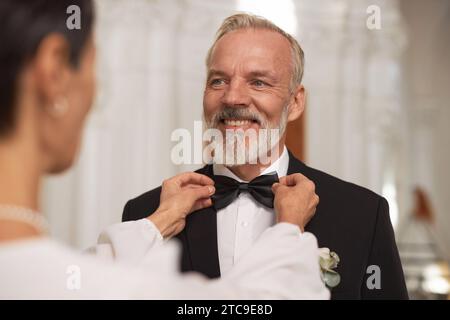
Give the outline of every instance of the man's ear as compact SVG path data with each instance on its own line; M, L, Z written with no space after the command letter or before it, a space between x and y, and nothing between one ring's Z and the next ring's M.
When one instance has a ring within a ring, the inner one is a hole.
M69 44L63 36L58 34L50 34L43 39L38 47L36 56L32 62L32 67L38 94L45 106L52 105L57 100L66 95L69 84L69 79L70 71L69 67L70 49Z
M288 118L288 122L294 121L295 120L299 118L302 114L304 110L305 106L306 95L304 86L302 85L298 85L293 94L292 100L291 103L289 107Z

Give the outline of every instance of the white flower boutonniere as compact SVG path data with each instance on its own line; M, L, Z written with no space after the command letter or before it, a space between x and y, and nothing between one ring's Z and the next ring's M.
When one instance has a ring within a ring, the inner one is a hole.
M339 256L334 252L330 252L330 248L319 248L319 261L321 272L321 276L322 280L329 289L333 288L337 286L340 282L340 275L336 271L332 270L335 269L340 261Z

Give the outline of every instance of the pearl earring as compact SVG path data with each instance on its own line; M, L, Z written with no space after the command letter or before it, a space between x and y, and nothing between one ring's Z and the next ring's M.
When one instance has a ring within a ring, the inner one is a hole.
M52 110L52 114L58 117L60 117L66 114L69 107L67 99L63 97L62 97L58 99L54 103L51 110Z

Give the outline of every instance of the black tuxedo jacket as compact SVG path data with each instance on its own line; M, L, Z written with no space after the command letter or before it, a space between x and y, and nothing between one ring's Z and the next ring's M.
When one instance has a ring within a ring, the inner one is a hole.
M331 290L332 299L404 299L408 298L401 264L389 215L388 203L384 198L364 188L341 180L307 166L290 154L288 174L301 173L314 182L320 201L315 215L305 229L316 236L320 247L327 247L339 255L340 261L337 271L341 277L341 283ZM183 250L181 264L181 271L197 271L211 278L220 277L217 238L216 209L210 207L190 214L187 218L186 227L177 237L181 242ZM148 216L158 208L161 188L159 187L129 201L125 206L123 214L123 221L137 220ZM372 284L374 271L366 268L372 265L378 266L380 271L381 289L366 286L367 280ZM210 164L197 171L198 172L210 176L214 175Z

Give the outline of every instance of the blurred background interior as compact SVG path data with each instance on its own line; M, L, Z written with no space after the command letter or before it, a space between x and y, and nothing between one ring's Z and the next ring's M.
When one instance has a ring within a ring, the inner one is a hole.
M289 128L289 146L309 165L377 192L387 198L411 298L448 298L450 290L448 263L450 254L450 53L450 1L446 0L257 0L97 0L98 95L94 109L89 119L79 160L75 168L61 177L50 177L44 182L43 207L52 225L52 233L67 244L83 249L94 243L102 228L120 221L123 207L126 201L160 184L163 179L182 171L195 169L201 165L174 165L170 159L171 148L177 143L170 140L172 131L177 128L186 128L193 131L195 121L202 120L202 98L205 75L204 59L217 29L225 17L238 11L252 12L268 18L296 37L305 51L306 64L304 82L308 95L307 109L303 118ZM370 30L365 23L371 14L365 11L371 5L379 6L381 16L381 29Z

